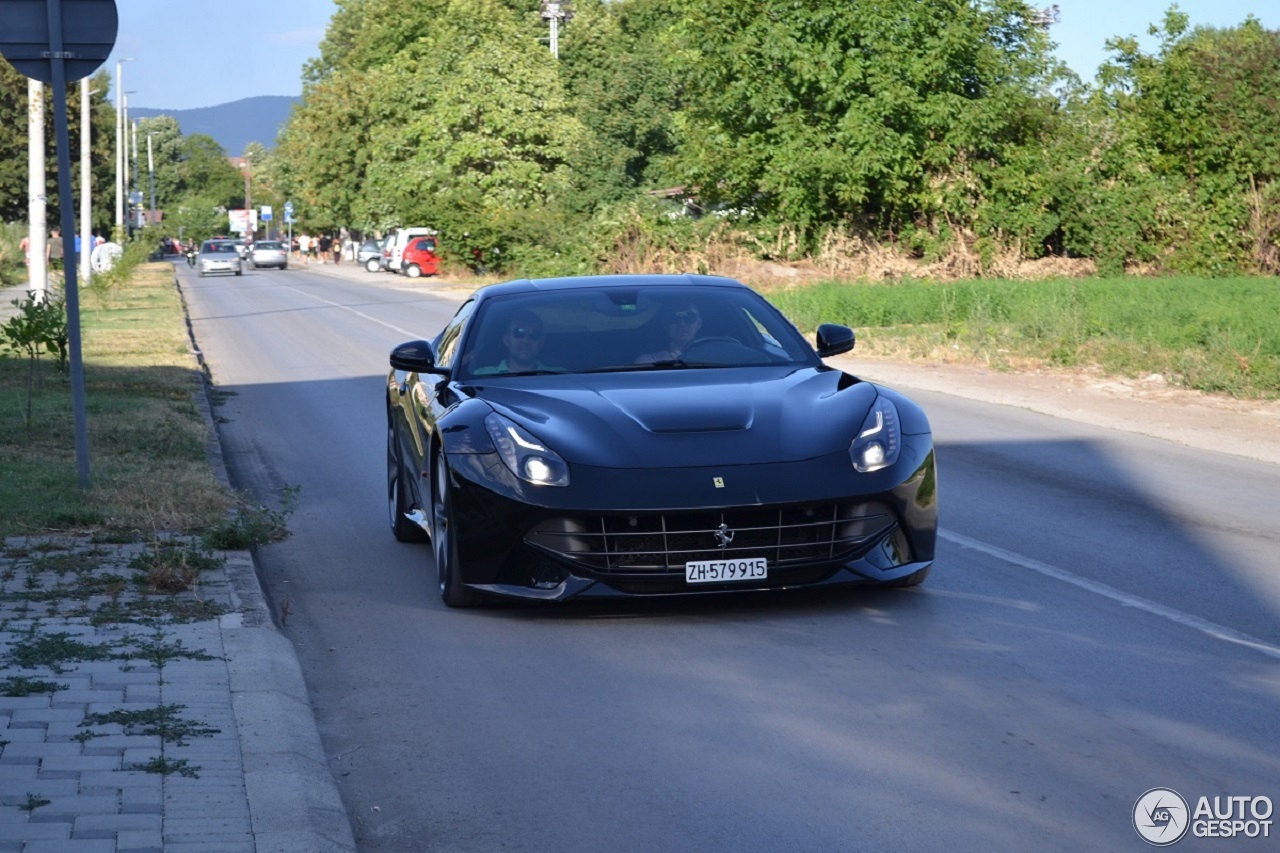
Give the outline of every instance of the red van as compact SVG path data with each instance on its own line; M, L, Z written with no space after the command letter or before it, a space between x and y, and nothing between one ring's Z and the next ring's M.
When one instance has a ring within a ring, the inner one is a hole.
M436 236L422 236L413 238L404 248L401 263L401 269L409 278L416 278L425 275L429 276L438 275L440 271L440 264L437 249Z

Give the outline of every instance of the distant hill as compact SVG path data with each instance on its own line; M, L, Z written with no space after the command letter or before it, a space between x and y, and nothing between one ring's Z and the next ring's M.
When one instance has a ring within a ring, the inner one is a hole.
M294 104L300 102L300 98L287 96L258 96L210 107L181 110L173 110L129 107L129 116L136 118L166 115L175 118L184 136L197 133L209 135L224 148L229 156L240 156L249 142L257 141L269 149L275 146L277 133L290 115Z

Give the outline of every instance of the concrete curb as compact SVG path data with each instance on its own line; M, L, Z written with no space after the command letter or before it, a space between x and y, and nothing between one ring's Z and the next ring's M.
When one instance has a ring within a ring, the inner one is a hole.
M251 551L230 552L226 566L237 611L219 622L229 673L231 701L241 750L245 786L256 849L260 853L339 853L356 849L352 828L325 756L297 653L289 640L278 630L264 594ZM175 273L174 284L180 294L191 346L204 380L197 402L210 431L209 458L220 481L231 484L212 410L210 377L206 363L193 334L180 278Z

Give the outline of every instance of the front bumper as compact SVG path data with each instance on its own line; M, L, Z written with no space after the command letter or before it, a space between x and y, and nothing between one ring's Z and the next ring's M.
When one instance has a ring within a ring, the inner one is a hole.
M218 261L214 262L200 262L199 269L201 273L206 274L224 272L222 273L237 274L241 269L241 264L238 262L227 262Z
M937 523L936 469L930 436L905 436L903 457L897 465L871 475L855 475L845 454L801 463L637 471L573 468L574 485L567 489L537 488L516 480L492 454L451 455L456 540L463 584L487 594L532 600L557 601L578 597L681 595L846 584L889 584L929 567L934 559ZM763 557L768 561L768 577L759 581L690 584L685 581L685 563L693 560Z

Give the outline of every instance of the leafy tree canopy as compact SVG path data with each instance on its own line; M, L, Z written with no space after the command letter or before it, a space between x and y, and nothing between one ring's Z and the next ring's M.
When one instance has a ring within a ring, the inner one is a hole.
M1007 145L1028 135L1018 121L1037 94L1039 77L1048 71L1046 35L1028 22L1029 8L1017 0L991 2L890 0L873 4L826 0L800 4L770 0L674 0L680 16L674 53L684 89L681 164L685 175L707 198L749 207L806 228L850 216L892 229L935 207L933 181L951 171L958 158L999 158Z

